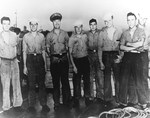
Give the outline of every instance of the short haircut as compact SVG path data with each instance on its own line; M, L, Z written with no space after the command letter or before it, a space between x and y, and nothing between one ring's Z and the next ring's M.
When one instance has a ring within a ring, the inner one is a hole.
M136 15L134 13L130 12L128 14L127 12L127 17L132 16L136 17L134 18L137 19Z
M97 20L93 18L89 21L89 25L93 22L95 22L97 25Z
M1 25L5 19L6 20L10 21L10 18L9 17L5 17L5 16L1 18Z

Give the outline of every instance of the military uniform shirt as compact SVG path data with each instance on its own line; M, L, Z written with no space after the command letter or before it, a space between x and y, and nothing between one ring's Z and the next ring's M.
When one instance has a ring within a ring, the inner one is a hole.
M102 28L104 29L100 32L99 37L99 45L98 43L99 47L103 50L101 51L118 51L119 49L119 41L121 36L121 32L120 31L116 29L113 35L113 36L112 40L109 39L107 31L107 28Z
M50 53L51 54L55 54L66 53L68 50L68 43L69 37L67 33L68 32L66 32L62 30L61 29L59 35L57 35L54 31L53 29L51 32L47 34L46 39L46 45L50 50L49 49Z
M31 32L30 32L26 34L25 34L23 38L23 52L26 52L28 54L34 54L32 53L42 54L42 51L45 50L45 39L43 34L38 32L37 33L35 37L33 36Z
M87 56L87 35L85 34L81 34L79 38L76 34L74 34L70 37L69 44L69 48L72 48L72 51L73 57L78 58L84 57Z
M131 38L130 31L128 28L122 35L120 44L123 45L127 46L126 45L126 43L130 42L128 43L134 43L140 41L141 39L146 37L145 33L143 29L137 27L137 28L134 33L133 36L133 38Z
M87 34L88 38L88 49L91 50L98 50L98 40L100 31L99 30L95 30L97 31L93 34L90 30Z
M5 41L3 36L2 35L3 32L0 33L0 57L4 58L13 59L15 56L16 58L17 50L16 46L18 42L18 40L17 35L13 32L9 31L9 42L7 42Z

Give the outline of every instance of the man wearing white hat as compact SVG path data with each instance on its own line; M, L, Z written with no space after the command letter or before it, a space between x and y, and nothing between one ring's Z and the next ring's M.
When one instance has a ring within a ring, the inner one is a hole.
M49 108L47 105L47 97L45 89L45 69L46 65L45 60L45 40L44 35L37 31L38 27L38 23L37 19L34 18L29 21L30 28L30 32L24 35L23 40L23 51L24 69L24 74L26 74L28 76L29 90L28 96L29 100L29 104L28 111L31 112L35 112L36 97L36 93L35 89L37 84L39 88L39 99L40 103L42 106L42 112L49 112L50 109Z
M113 108L117 106L116 102L118 102L119 84L119 64L120 60L119 43L118 39L119 40L121 36L121 32L113 25L113 20L114 16L110 13L109 13L105 15L103 19L105 24L105 26L100 33L99 38L99 45L98 49L100 65L101 65L101 69L104 70L104 99L108 108ZM113 72L113 76L115 83L115 97L116 99L114 100L112 92L111 77L112 72Z
M53 30L48 33L46 37L46 42L47 52L50 58L50 69L52 77L53 87L54 91L53 95L54 103L54 110L58 110L60 106L60 83L61 81L62 89L62 97L63 105L64 105L69 108L70 106L71 93L70 88L68 75L69 71L68 50L68 43L69 37L66 31L63 30L59 27L61 27L61 23L62 15L59 13L55 13L50 16L50 20L53 24Z
M79 107L79 101L81 97L81 79L83 79L84 89L83 87L85 100L86 105L89 105L90 91L90 69L88 57L87 46L87 35L83 33L83 25L82 21L79 20L74 23L74 29L75 31L71 37L70 36L69 43L69 50L71 62L73 66L73 78L74 96L74 101L76 106L74 107Z

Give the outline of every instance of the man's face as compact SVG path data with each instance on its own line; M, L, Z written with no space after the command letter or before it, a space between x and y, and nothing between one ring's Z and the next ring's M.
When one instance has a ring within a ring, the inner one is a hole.
M60 29L61 24L61 20L57 19L59 20L54 20L53 23L54 28L56 29Z
M30 28L32 32L36 32L38 28L38 23L30 23Z
M131 15L127 17L127 23L129 27L130 28L134 28L136 25L136 20L135 16Z
M96 22L92 22L91 24L90 22L90 29L91 31L95 31L97 28L97 23Z
M2 25L3 30L5 31L9 31L10 25L10 21L8 20L3 20Z
M109 28L113 26L113 19L111 18L107 20L104 20L104 22L105 26Z
M75 28L75 32L78 34L81 34L82 30L83 25L82 27L82 25L78 26L73 27Z

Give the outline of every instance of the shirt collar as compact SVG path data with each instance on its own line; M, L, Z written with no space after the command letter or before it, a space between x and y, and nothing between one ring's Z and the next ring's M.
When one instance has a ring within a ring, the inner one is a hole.
M63 33L62 32L62 29L61 28L59 34ZM56 34L53 28L52 32L55 34Z
M97 28L94 34L98 32L98 30ZM90 30L90 34L91 32L93 34L92 30Z
M36 35L39 35L39 32L37 30ZM32 34L31 31L29 31L30 35Z

